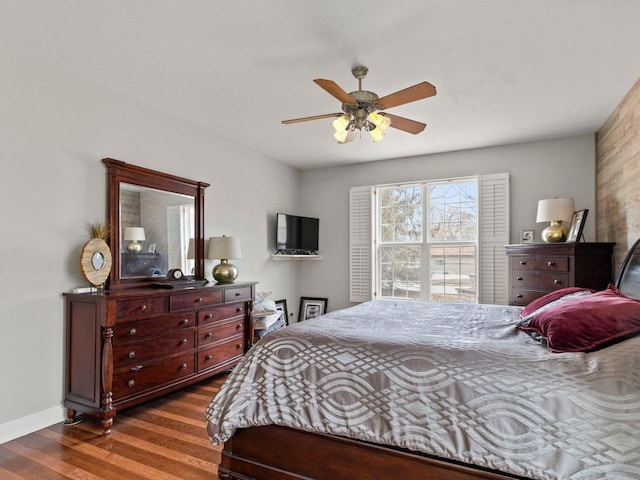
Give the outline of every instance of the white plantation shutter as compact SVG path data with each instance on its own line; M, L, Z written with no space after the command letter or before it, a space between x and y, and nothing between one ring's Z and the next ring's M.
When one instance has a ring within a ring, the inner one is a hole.
M167 248L168 268L182 268L181 250L180 247L182 245L181 238L181 211L180 206L167 206Z
M479 202L478 207L479 229L479 275L479 303L508 304L508 269L505 245L509 243L510 217L509 208L510 202L509 179L508 172L499 174L485 175L479 177Z
M349 197L350 209L349 218L350 230L349 234L350 262L350 302L364 302L372 299L373 265L373 238L374 224L373 220L374 210L373 186L351 188Z

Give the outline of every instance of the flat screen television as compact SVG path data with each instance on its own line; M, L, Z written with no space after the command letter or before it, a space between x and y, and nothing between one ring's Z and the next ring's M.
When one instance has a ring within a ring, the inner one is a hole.
M293 254L317 254L319 234L319 219L279 213L277 214L276 235L276 253Z

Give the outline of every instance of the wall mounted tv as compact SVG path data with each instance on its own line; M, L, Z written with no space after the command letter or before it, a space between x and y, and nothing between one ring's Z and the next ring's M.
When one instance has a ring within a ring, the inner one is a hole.
M286 214L278 213L276 227L276 253L289 254L317 254L319 234L319 219Z

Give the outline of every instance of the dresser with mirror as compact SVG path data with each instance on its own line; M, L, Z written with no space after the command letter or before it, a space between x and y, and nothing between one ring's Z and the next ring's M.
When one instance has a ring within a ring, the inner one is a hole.
M107 219L110 231L108 245L114 258L106 289L82 293L65 293L66 341L66 371L64 404L67 409L67 425L78 423L83 412L98 417L105 433L110 433L117 411L165 394L232 368L250 347L253 336L252 310L255 297L255 282L238 282L222 285L206 282L204 274L205 245L204 236L204 194L208 184L133 165L114 159L104 159L107 181Z

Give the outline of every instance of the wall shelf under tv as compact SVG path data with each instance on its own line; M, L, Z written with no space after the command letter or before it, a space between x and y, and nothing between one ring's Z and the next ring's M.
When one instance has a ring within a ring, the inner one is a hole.
M322 255L305 255L285 254L272 254L272 259L277 260L322 260Z

